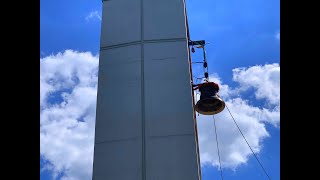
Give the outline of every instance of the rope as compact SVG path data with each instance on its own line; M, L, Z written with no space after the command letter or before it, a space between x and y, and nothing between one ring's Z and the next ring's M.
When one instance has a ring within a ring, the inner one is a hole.
M235 120L229 109L227 105L226 104L227 109L238 129L241 134L249 147L254 156L260 165L264 172L270 180L272 179L270 177L261 163L254 152L246 139L238 125Z
M213 114L214 124L215 131L216 141L218 153L219 161L220 172L221 178L223 180L222 169L220 157L219 147L218 138L216 127L216 122L215 124L216 121L214 116Z

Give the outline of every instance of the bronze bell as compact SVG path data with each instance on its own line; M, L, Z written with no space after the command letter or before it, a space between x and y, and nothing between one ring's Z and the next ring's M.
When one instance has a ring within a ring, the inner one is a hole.
M217 87L219 86L214 86L217 84L211 83L204 83L203 85L202 83L199 89L199 90L201 94L200 96L200 100L196 103L195 110L201 114L206 115L213 115L219 113L224 110L225 106L225 102L217 95L217 93L219 89Z

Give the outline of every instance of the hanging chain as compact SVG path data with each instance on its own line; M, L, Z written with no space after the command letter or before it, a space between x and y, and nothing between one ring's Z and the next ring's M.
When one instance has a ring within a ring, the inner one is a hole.
M210 82L209 81L208 66L206 56L205 45L202 45L203 53L204 60L203 65L204 74L205 80L206 82Z
M189 41L188 45L193 47L191 49L193 54L195 51L194 46L196 46L196 48L202 48L203 52L203 62L192 62L195 63L203 63L204 79L204 81L209 82L208 65L206 56L205 45L206 44L204 40L199 40L201 41Z

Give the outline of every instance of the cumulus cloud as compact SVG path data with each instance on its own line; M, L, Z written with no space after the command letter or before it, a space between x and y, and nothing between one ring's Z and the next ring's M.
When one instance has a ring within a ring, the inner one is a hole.
M100 22L102 18L101 17L100 13L97 11L93 11L89 13L85 18L86 21L95 20L99 20Z
M222 167L226 167L234 169L239 165L243 163L246 163L251 152L238 130L226 109L222 113L215 116L218 136ZM269 135L265 128L264 124L258 121L259 110L249 105L241 99L237 98L226 102L236 119L237 123L241 129L244 135L255 152L258 153L261 148L261 143L262 139L268 137ZM213 116L202 116L198 118L198 126L200 150L201 163L216 166L219 164L214 131L213 120Z
M220 93L219 93L226 103L247 140L255 153L259 153L262 148L263 139L269 137L269 134L266 129L265 124L266 122L279 128L280 116L280 68L278 64L269 64L261 66L255 66L247 68L237 68L233 70L233 80L239 83L238 87L232 88L222 82L220 78L216 74L210 75L210 79L220 85ZM252 153L238 130L227 109L226 109L219 114L215 115L221 158L221 163L223 168L230 168L234 170L241 164L245 164ZM200 151L200 157L202 165L219 166L218 156L214 131L213 116L207 116L199 115L197 119L199 137ZM250 88L253 88L255 92L255 97L262 100L275 105L261 108L250 105L250 101L240 98L238 95ZM199 95L197 95L197 99L199 99Z
M96 102L96 96L98 68L98 56L95 56L88 52L78 52L70 50L66 50L65 52L40 58L40 149L41 157L47 161L45 166L41 171L50 171L53 175L54 179L60 176L60 179L68 180L79 179L87 180L91 179L93 157ZM219 94L223 97L241 129L255 152L260 152L263 147L263 139L270 137L264 125L268 123L278 126L280 121L279 114L279 64L268 64L261 66L255 66L247 68L237 68L233 70L233 80L239 83L237 87L231 87L223 83L217 74L210 75L210 79L212 79L220 84L221 90ZM252 155L250 150L243 139L226 110L216 116L221 158L222 162L224 168L230 168L234 169L240 165L246 163L250 155ZM218 165L218 160L214 133L212 116L203 116L201 115L197 117L201 158L202 165L206 164L216 166ZM260 108L254 106L247 100L241 98L237 94L245 92L251 88L253 90L257 99L266 101L273 106Z
M94 135L95 115L98 63L98 57L86 52L79 52L69 50L53 55L40 59L40 105L41 109L40 114L40 149L41 157L50 163L45 164L44 170L49 170L53 175L54 180L59 174L63 173L62 178L66 180L79 179L91 179L94 142Z
M241 90L244 91L250 88L254 88L255 90L255 95L257 99L265 99L271 104L279 104L280 102L280 68L279 64L275 63L273 64L269 64L262 66L253 66L249 68L239 68L233 69L233 80L239 83L240 83Z

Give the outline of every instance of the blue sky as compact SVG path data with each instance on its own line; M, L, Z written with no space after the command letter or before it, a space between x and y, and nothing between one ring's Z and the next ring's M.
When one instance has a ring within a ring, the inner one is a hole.
M280 179L280 124L279 111L280 103L278 90L280 53L280 4L279 0L264 1L260 0L205 0L201 1L191 0L186 0L191 39L196 40L204 39L209 43L206 47L210 78L219 82L222 87L221 94L225 99L239 124L244 130L246 135L257 151L257 155L273 180ZM92 160L77 158L77 155L91 155L93 151L94 120L97 70L101 24L102 0L83 0L79 1L71 0L65 1L61 0L49 1L40 0L40 7L40 78L41 92L40 137L41 141L40 172L41 180L72 178L88 179L91 175L90 164ZM221 152L223 158L222 162L224 179L235 180L244 179L248 180L267 179L259 165L252 155L244 141L235 141L240 135L238 131L225 130L227 125L232 125L227 113L222 113L217 119L218 130L221 134L221 146L225 151ZM213 127L212 122L208 117L198 116L199 135L204 138L200 141L200 147L202 154L209 154L201 156L203 180L220 179L220 175L216 163L215 137L211 130L205 126ZM200 65L193 65L194 76L202 76L202 69ZM196 53L192 54L193 61L201 61L201 51L196 48ZM75 167L79 169L84 168L90 169L82 173L74 170ZM68 133L79 136L71 137L62 136ZM237 154L236 158L232 158L229 154ZM228 143L241 148L233 148ZM87 98L83 99L81 95L86 94ZM80 149L84 146L89 148Z

